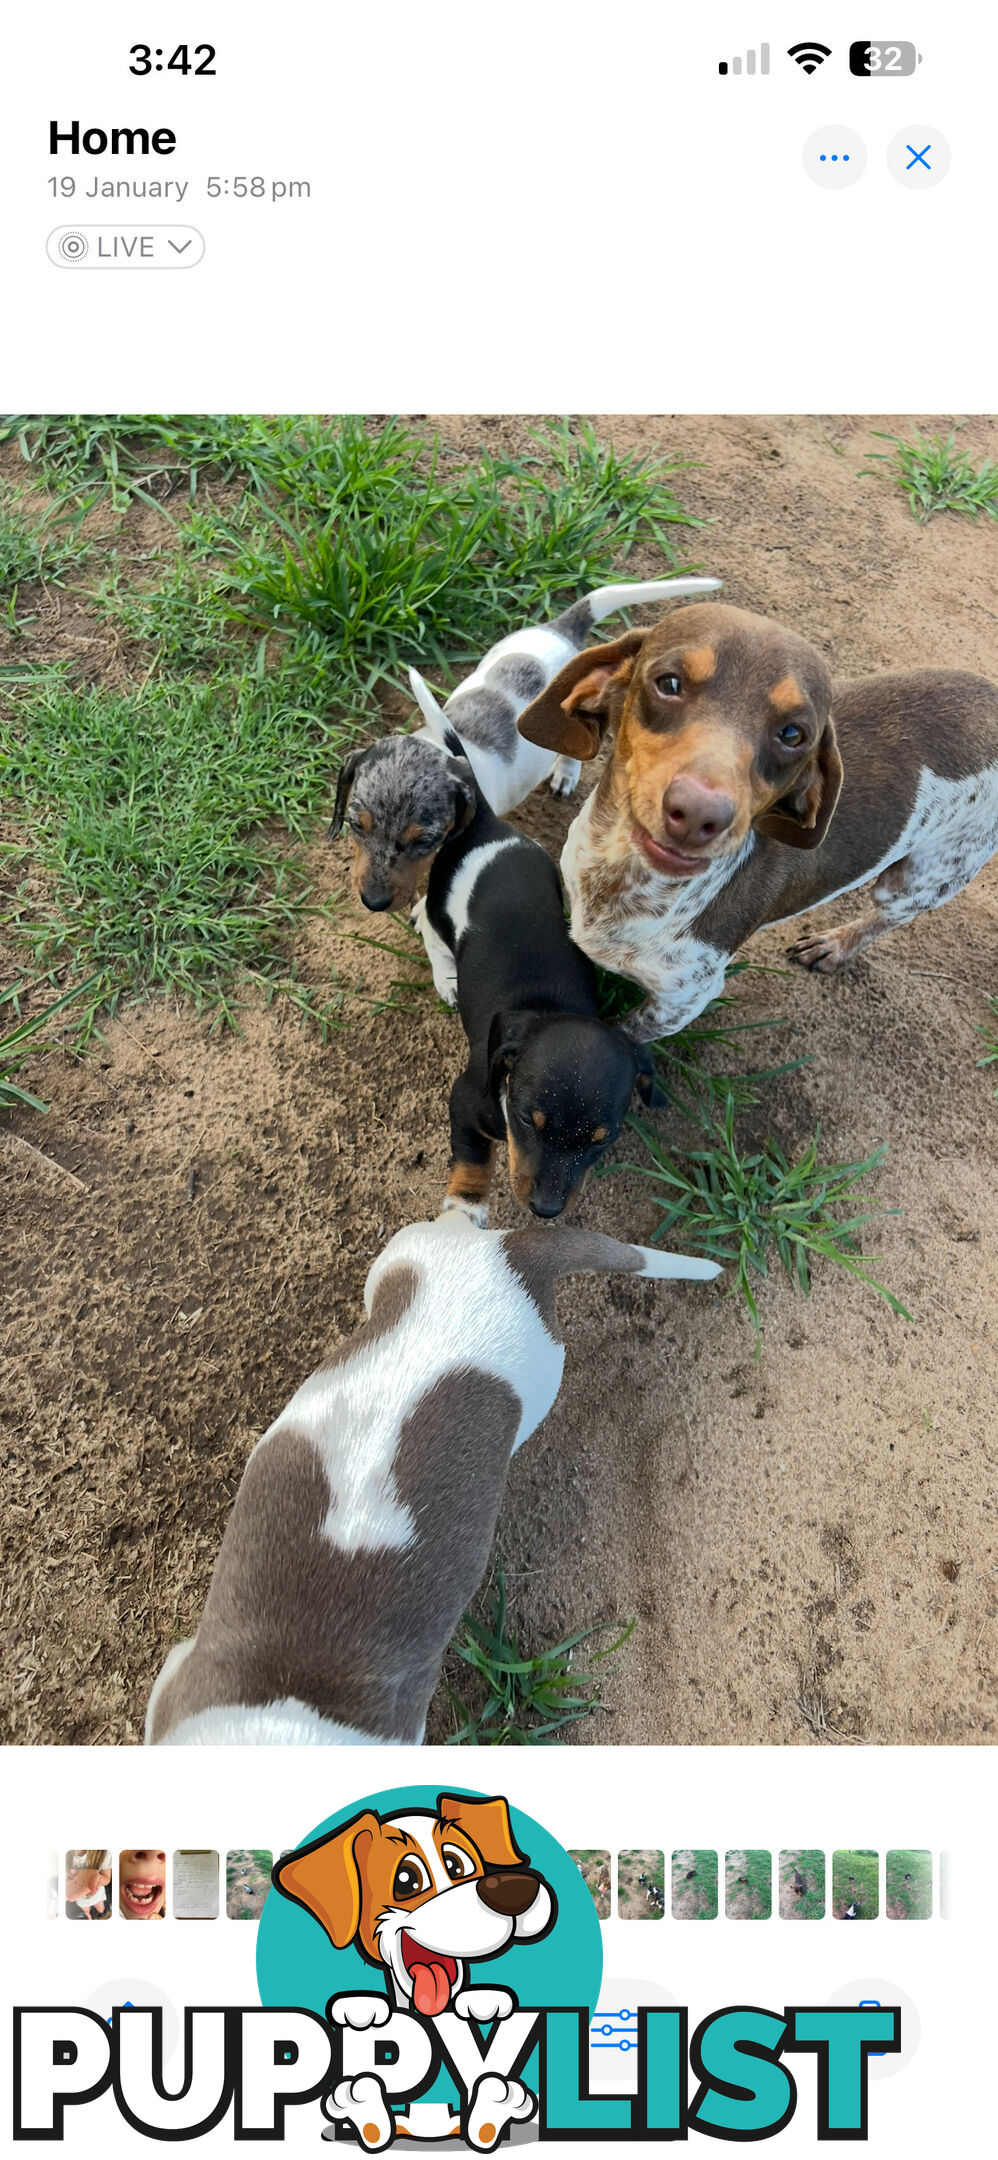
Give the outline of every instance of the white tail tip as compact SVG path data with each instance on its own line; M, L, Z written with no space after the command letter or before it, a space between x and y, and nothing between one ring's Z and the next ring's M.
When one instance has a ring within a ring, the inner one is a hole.
M408 671L410 686L414 697L424 718L430 727L439 733L440 723L445 725L443 711L431 688L413 666Z
M663 1251L652 1248L636 1247L642 1253L645 1263L641 1272L645 1277L663 1279L686 1279L702 1281L715 1280L722 1272L721 1266L710 1260Z
M597 622L618 609L663 599L677 599L690 598L721 589L723 581L715 577L689 577L610 585L596 590L589 595L589 605L593 621Z

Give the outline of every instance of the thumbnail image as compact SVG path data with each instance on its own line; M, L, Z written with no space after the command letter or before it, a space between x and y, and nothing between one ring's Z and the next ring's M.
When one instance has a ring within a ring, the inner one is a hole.
M179 1920L215 1920L219 1911L219 1854L212 1849L178 1849L173 1856L172 1879L172 1908L174 1917Z
M769 1919L772 1913L772 1853L764 1849L737 1849L728 1851L725 1856L725 1915L734 1920Z
M110 1849L69 1849L66 1854L66 1916L71 1919L103 1920L110 1917L112 1908L112 1861Z
M879 1913L879 1853L869 1849L835 1850L832 1857L832 1913L834 1918L842 1920L869 1920L877 1918Z
M680 1920L714 1920L718 1913L718 1856L716 1851L703 1849L685 1849L673 1851L671 1874L671 1901L673 1917Z
M889 1919L929 1919L932 1913L932 1852L920 1849L888 1849L886 1856L885 1912Z
M1 1490L10 1681L0 1681L0 1739L23 1745L129 1745L181 1736L272 1744L351 1729L375 1741L646 1746L983 1744L989 1704L966 1680L987 1645L997 1272L987 1246L998 1176L998 626L995 605L998 415L89 413L0 415L0 1099L4 1173ZM474 1287L514 1225L559 1265L564 1362L545 1379L544 1438L511 1454L499 1419L489 1476L461 1478L469 1411L446 1394L449 1334L437 1311L377 1332L379 1401L400 1401L410 1323L417 1331L438 1448L402 1442L416 1543L358 1596L333 1549L321 1598L305 1611L296 1560L319 1502L301 1460L283 1486L254 1445L322 1360L369 1355L364 1287L384 1248L439 1221L450 1286L441 1304L471 1370L514 1387L497 1301ZM362 1684L384 1626L417 1649L423 1693ZM258 1703L254 1645L286 1641L275 1701ZM633 1277L633 1243L676 1256L671 1278ZM215 1656L222 1607L243 1614L232 1666ZM476 1509L474 1537L454 1534L458 1490ZM470 1268L452 1240L490 1222ZM918 1552L899 1592L883 1554Z
M607 1920L611 1917L611 1855L605 1849L569 1849L569 1856L574 1862L592 1896L600 1921Z
M825 1915L825 1856L823 1850L811 1848L781 1849L778 1862L779 1885L779 1915L784 1919L821 1920Z
M166 1913L166 1854L164 1849L127 1849L120 1852L118 1858L118 1909L124 1919L135 1921L164 1918Z
M654 1849L632 1849L617 1854L617 1909L619 1917L625 1919L659 1919L665 1916L665 1857L662 1851Z
M226 1914L231 1919L258 1919L271 1884L273 1854L267 1849L231 1849L226 1854Z
M59 1891L59 1853L53 1849L48 1853L45 1876L45 1907L46 1917L50 1919L59 1917L60 1900Z

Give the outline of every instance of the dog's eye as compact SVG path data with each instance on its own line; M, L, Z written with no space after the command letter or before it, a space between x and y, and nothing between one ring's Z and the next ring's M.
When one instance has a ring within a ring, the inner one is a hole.
M670 672L655 679L655 687L662 696L668 698L677 698L681 693L681 680L678 674Z
M421 1893L430 1887L430 1878L424 1865L415 1855L409 1855L400 1864L396 1872L393 1884L393 1896L404 1901Z
M475 1864L472 1856L460 1848L445 1844L441 1849L444 1865L449 1876L455 1882L467 1879L475 1874Z
M804 741L804 731L797 723L789 722L779 730L777 739L784 745L788 747L795 747Z

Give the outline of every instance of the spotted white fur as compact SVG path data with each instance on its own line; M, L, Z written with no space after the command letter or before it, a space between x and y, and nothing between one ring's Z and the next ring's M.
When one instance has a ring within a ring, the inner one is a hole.
M757 842L751 832L739 850L718 859L693 877L671 879L636 857L626 913L589 913L581 883L585 871L605 866L606 851L592 823L595 797L591 795L570 827L560 862L570 902L572 938L593 960L643 985L649 1000L624 1022L625 1031L644 1041L681 1030L722 992L731 954L690 933L698 918L748 861ZM877 863L861 875L805 908L772 918L777 921L793 920L866 885L875 886L872 934L899 927L940 905L969 883L998 849L998 768L956 779L944 779L923 766L911 816ZM891 869L895 873L880 891L879 882Z

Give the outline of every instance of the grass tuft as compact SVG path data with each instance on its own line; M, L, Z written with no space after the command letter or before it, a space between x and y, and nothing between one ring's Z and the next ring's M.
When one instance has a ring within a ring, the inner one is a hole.
M978 1027L977 1032L985 1042L985 1054L978 1058L977 1063L981 1068L995 1065L998 1061L998 996L987 999L989 1009L993 1017L991 1022ZM994 1096L998 1100L998 1085L994 1090Z
M42 1039L42 1032L53 1018L72 1003L94 992L97 987L97 977L75 986L42 1010L25 1019L20 1017L22 1003L30 993L31 985L19 982L0 992L0 1008L9 1007L17 1017L17 1024L0 1035L0 1109L27 1108L47 1115L48 1105L17 1084L15 1076L25 1062L40 1050L52 1047Z
M888 475L905 493L915 518L924 524L932 514L949 511L976 517L979 513L998 521L998 464L988 459L976 466L970 454L957 448L955 431L945 438L917 436L910 442L879 429L872 433L892 446L887 453L870 453L871 462L888 467ZM862 477L879 475L864 470Z
M490 1626L484 1626L466 1614L462 1630L450 1648L471 1669L486 1694L481 1708L471 1709L449 1684L446 1691L461 1722L448 1741L449 1745L545 1745L566 1726L591 1716L603 1707L597 1691L598 1675L573 1669L577 1650L609 1630L610 1622L574 1634L550 1649L531 1656L523 1650L509 1621L505 1577L499 1568ZM591 1664L601 1664L617 1655L629 1640L635 1625L633 1619L611 1643L588 1653Z
M754 1284L768 1275L773 1258L802 1293L809 1296L814 1259L829 1259L875 1289L899 1318L913 1318L901 1301L871 1273L860 1257L855 1233L882 1211L875 1204L852 1214L857 1186L886 1159L883 1145L858 1164L828 1165L819 1161L820 1128L798 1161L792 1163L776 1140L768 1138L760 1149L743 1155L734 1135L735 1101L730 1092L720 1122L704 1118L710 1145L671 1154L653 1129L637 1118L630 1121L644 1143L649 1162L614 1165L650 1180L663 1215L652 1236L653 1244L675 1231L688 1246L736 1269L731 1295L741 1294L750 1315L760 1355L761 1323Z

